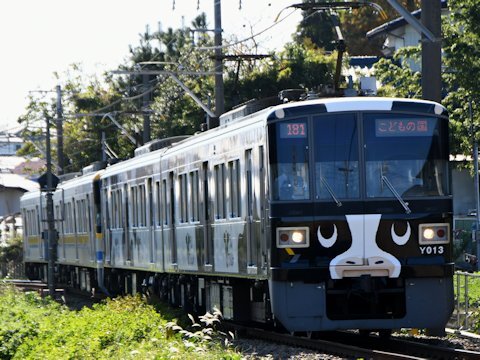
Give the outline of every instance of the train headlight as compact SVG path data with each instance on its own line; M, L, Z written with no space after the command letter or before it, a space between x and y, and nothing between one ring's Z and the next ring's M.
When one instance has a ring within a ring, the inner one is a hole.
M450 225L447 223L437 223L433 224L423 224L419 225L419 245L426 245L445 244L450 242Z
M280 227L276 229L276 235L277 248L302 248L309 247L309 227Z

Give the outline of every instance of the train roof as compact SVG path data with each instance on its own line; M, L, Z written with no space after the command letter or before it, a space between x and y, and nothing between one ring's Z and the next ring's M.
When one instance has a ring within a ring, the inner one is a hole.
M446 113L446 108L440 104L429 100L396 98L368 97L345 97L341 98L326 98L310 100L306 100L301 102L291 102L273 107L271 112L268 117L268 120L280 119L287 116L294 116L298 113L305 114L309 112L309 108L316 113L323 112L330 113L337 112L360 111L407 111L425 113L437 115L441 115Z

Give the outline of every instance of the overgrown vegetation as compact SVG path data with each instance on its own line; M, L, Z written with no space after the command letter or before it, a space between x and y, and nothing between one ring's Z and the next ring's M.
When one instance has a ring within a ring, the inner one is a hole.
M168 321L172 314L163 315L158 313L153 306L149 305L139 296L118 298L94 305L92 309L85 307L79 311L73 311L49 299L42 299L35 293L21 293L7 286L0 286L0 359L170 359L241 359L240 354L235 352L231 347L228 336L216 330L215 326L219 321L220 313L208 314L200 318L203 327L192 318L193 327L184 329L172 321Z

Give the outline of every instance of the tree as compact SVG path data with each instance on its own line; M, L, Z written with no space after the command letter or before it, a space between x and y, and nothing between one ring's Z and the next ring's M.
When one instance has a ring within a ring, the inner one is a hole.
M322 11L308 10L302 11L303 18L297 28L297 32L294 36L294 40L300 44L304 43L307 39L317 46L328 51L333 51L335 48L335 41L338 40L334 28L334 24L330 11L337 11L340 19L340 28L346 44L349 55L381 55L381 47L384 39L376 39L370 40L366 38L366 33L370 30L389 20L399 17L399 14L390 6L386 0L380 0L375 2L380 6L381 12L379 11L379 7L365 6L354 7L347 10L343 7L334 8L331 10L327 8ZM420 0L403 0L402 3L410 12L420 7ZM315 3L315 1L307 0L303 0L304 3ZM324 5L328 5L327 1Z
M235 100L241 103L256 98L256 99L274 97L282 90L294 88L302 88L306 90L318 91L329 85L333 85L333 75L334 71L336 54L327 55L323 49L320 49L307 41L304 45L293 43L286 44L285 49L266 60L258 61L256 68L248 72L243 73L238 82L234 84L235 77L230 73L225 84L226 92L226 105L230 106L237 105L231 102Z
M449 14L443 21L443 40L444 62L446 70L444 78L449 91L444 101L449 108L451 127L454 131L454 140L453 147L456 153L471 154L473 136L478 138L480 131L480 84L476 76L480 71L480 13L478 9L478 2L474 0L448 0ZM472 104L473 125L470 119L469 99ZM474 133L470 132L473 127Z

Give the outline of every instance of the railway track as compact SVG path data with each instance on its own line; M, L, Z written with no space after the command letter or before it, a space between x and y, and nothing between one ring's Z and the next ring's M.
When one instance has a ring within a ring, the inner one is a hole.
M239 335L243 337L253 338L281 344L309 349L316 351L347 358L382 359L457 359L459 360L480 359L480 352L454 348L431 344L426 344L414 341L398 339L393 338L389 339L373 336L361 336L355 333L341 332L322 333L322 339L317 339L287 334L282 334L261 329L232 325Z

